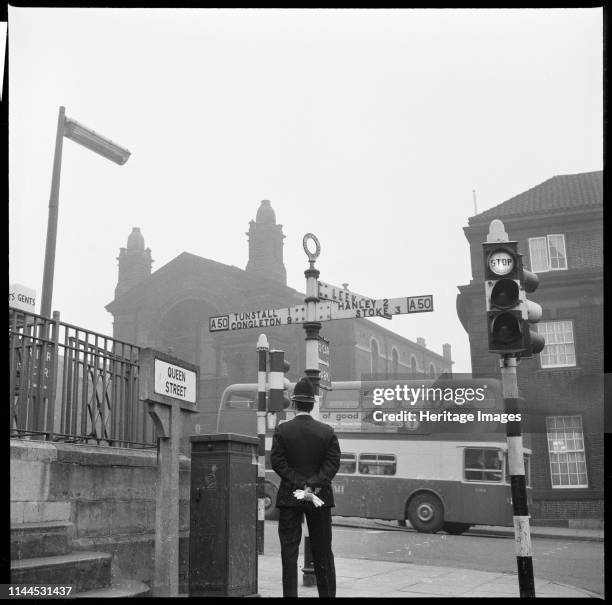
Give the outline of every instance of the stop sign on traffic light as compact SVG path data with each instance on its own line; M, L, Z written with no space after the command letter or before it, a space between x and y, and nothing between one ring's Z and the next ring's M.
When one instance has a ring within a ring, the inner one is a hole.
M541 306L526 299L526 293L534 291L538 285L538 276L523 268L522 257L518 252L518 245L516 241L483 242L488 343L490 352L504 354L519 354L523 356L530 356L541 351L544 346L544 338L536 332L530 329L529 324L537 322L541 316Z

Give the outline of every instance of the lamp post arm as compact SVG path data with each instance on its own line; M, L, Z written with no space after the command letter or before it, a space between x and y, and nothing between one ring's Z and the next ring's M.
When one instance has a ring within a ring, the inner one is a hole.
M65 107L60 106L59 111L53 167L51 190L49 204L48 220L42 290L40 314L45 317L51 317L51 310L53 286L55 254L56 248L58 213L59 197L59 189L64 131L65 115Z

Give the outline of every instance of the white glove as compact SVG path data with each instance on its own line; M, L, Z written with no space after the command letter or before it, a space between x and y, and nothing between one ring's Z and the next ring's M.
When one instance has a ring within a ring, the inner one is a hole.
M320 507L325 503L321 499L312 492L298 489L293 492L294 497L299 500L311 501L316 507Z

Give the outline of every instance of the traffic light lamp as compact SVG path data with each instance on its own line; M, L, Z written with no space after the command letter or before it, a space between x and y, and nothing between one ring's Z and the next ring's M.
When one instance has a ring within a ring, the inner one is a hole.
M283 408L286 409L291 406L290 392L290 381L287 377L287 373L289 372L290 368L290 364L284 359L283 366Z
M268 411L273 412L281 412L289 407L291 403L288 392L289 386L289 381L284 374L290 370L290 364L284 360L284 352L280 350L274 350L269 352L270 358L269 389L269 400Z
M542 311L540 305L528 300L524 294L535 291L538 285L538 276L524 269L522 263L522 256L518 253L517 242L513 241L483 243L484 258L487 325L489 352L504 354L512 354L527 357L540 352L544 346L544 338L536 332L530 329L529 324L539 321Z

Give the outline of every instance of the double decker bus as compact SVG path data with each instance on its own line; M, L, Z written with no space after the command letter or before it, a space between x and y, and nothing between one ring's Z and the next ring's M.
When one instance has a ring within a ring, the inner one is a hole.
M452 534L462 534L472 525L492 525L511 526L513 521L504 423L498 420L504 412L501 383L494 379L449 379L444 380L358 381L333 383L331 391L321 391L318 419L333 426L339 439L342 462L333 483L335 504L334 515L399 521L402 526L407 522L418 531L431 533L443 530ZM239 384L229 386L222 395L214 429L218 432L232 432L256 436L257 384ZM266 519L278 517L275 501L280 479L269 467L269 454L273 429L268 428L266 439ZM450 409L486 419L441 423L427 419ZM433 393L432 399L408 400L404 394L419 390ZM526 481L530 484L529 468L530 450L525 448ZM476 401L467 401L464 394L476 392L483 396ZM286 419L293 417L294 411L286 410Z

